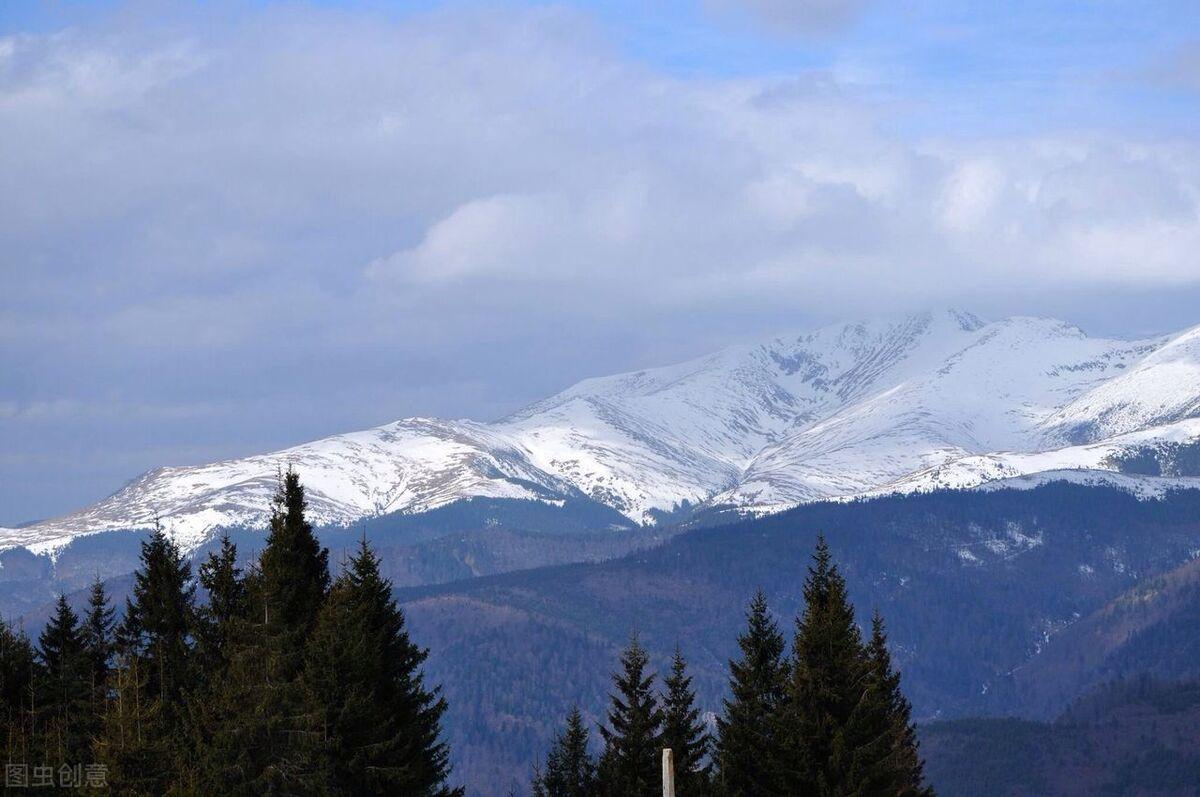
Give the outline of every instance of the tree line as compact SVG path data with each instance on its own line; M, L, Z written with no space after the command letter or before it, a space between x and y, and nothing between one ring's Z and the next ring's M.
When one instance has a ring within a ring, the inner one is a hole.
M119 623L102 581L94 582L82 618L62 595L36 644L17 628L0 621L0 704L5 764L53 773L74 767L74 783L118 795L390 794L437 797L461 797L462 790L449 787L449 750L440 737L446 701L421 675L426 653L412 642L377 555L364 539L332 579L327 555L305 517L305 492L295 472L286 473L273 499L267 538L257 561L243 570L228 535L192 574L191 564L160 527L142 543L138 568ZM634 636L620 657L597 757L592 754L587 723L576 707L531 781L534 797L636 797L661 794L660 750L672 748L681 797L773 797L777 795L928 795L907 702L891 663L882 621L876 614L869 639L862 640L842 576L820 540L804 585L805 608L797 619L790 654L761 592L751 601L737 659L730 662L729 695L714 726L698 710L686 662L678 648L658 692L647 654ZM50 793L65 782L58 779L17 784Z
M803 589L805 605L796 622L790 653L760 591L748 605L746 630L738 637L739 657L729 663L729 695L713 728L700 715L685 660L677 648L660 692L656 692L647 654L634 636L621 655L605 723L599 727L602 748L598 757L591 752L589 730L578 707L572 709L541 766L535 768L531 786L534 797L655 797L661 793L660 750L673 750L677 793L683 797L871 796L933 797L925 782L909 703L901 692L899 675L892 665L882 618L875 613L869 639L861 638L843 579L823 539L819 539Z
M331 580L327 550L321 547L305 517L305 493L296 473L288 471L274 496L267 539L257 562L243 571L229 537L201 563L195 580L189 562L160 527L141 546L139 566L119 623L100 580L93 585L87 610L81 619L62 595L35 646L23 632L0 622L0 690L5 764L18 772L55 773L62 767L88 768L86 784L119 795L389 794L438 797L456 797L463 792L448 786L449 752L439 729L446 706L438 688L425 685L421 669L427 653L412 642L376 555L365 540ZM57 779L40 784L49 792L65 784ZM24 784L37 791L38 781L28 780ZM205 599L197 599L197 580Z

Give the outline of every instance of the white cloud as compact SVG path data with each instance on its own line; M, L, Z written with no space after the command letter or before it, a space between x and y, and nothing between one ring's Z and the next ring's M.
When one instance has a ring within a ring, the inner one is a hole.
M368 266L367 276L381 279L406 278L415 282L444 283L505 274L535 278L545 267L552 267L565 253L556 246L566 239L576 245L582 243L577 236L581 231L562 198L554 195L506 194L468 201L431 226L417 246L375 261Z
M211 32L137 40L77 32L6 40L0 109L5 141L0 170L11 189L0 198L0 230L25 262L44 262L45 275L17 282L30 307L62 307L61 278L104 285L105 297L92 312L128 316L149 298L188 303L177 322L199 332L206 304L225 315L223 335L253 336L255 312L274 304L280 290L341 296L330 308L354 325L390 300L384 283L454 303L453 289L481 281L535 282L563 294L549 307L515 291L490 298L515 313L537 316L603 298L685 311L761 301L811 301L816 291L868 287L881 278L904 279L913 292L947 293L1002 274L1036 282L1185 280L1197 277L1190 244L1198 222L1195 147L1084 140L928 142L919 146L881 134L877 112L826 79L725 81L669 78L627 63L606 49L585 19L562 11L458 11L388 23L317 11L281 20L268 14ZM1137 233L1154 239L1152 270L1098 241ZM170 313L143 312L150 325Z

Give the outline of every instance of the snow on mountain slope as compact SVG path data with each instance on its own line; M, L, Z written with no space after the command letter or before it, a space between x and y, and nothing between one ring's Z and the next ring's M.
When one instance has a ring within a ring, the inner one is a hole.
M1067 479L1084 483L1103 483L1126 487L1133 485L1136 492L1149 495L1171 488L1200 487L1200 481L1193 477L1132 476L1120 472L1117 461L1122 455L1170 445L1183 446L1200 446L1200 419L1193 418L1164 426L1151 428L1116 436L1103 442L1044 451L995 453L965 455L903 477L863 494L875 494L971 488L986 484L1000 484L1007 480L1019 480L1029 484L1043 482L1049 479Z
M1126 373L1115 379L1106 382L1066 405L1047 420L1046 425L1050 438L1071 442L1090 442L1153 425L1160 425L1200 415L1200 326L1162 343Z
M1039 448L1043 434L1038 426L1060 407L1100 381L1115 376L1147 351L1145 344L1090 339L1075 327L1045 319L1013 318L973 331L971 338L933 367L894 382L889 388L845 407L763 449L736 488L715 498L716 502L768 511L779 505L866 491L910 473L934 467L972 453L1006 450L1030 451Z
M736 348L680 365L586 381L503 421L532 453L533 463L572 482L584 493L644 522L653 509L669 510L684 500L696 504L736 487L763 448L853 402L932 367L971 341L982 323L966 313L924 314L896 322L861 323L827 328L795 338L779 339L760 346Z
M638 523L653 523L657 514L688 505L732 506L750 512L776 511L808 500L947 486L965 487L1037 472L1067 469L1115 470L1115 453L1173 436L1191 440L1200 410L1200 327L1172 338L1136 342L1092 339L1073 326L1047 319L1011 318L987 325L968 313L949 311L892 320L837 325L755 346L735 347L682 364L587 380L495 423L408 419L375 429L336 436L264 455L194 467L159 468L89 509L19 530L0 530L0 544L51 547L82 533L150 526L157 515L186 548L197 545L218 526L263 526L277 472L293 465L306 483L316 523L344 523L391 512L421 512L474 496L555 501L584 496L613 507Z
M38 532L48 539L47 547L75 535L109 529L151 527L159 516L184 548L200 544L210 530L222 526L263 526L279 473L292 465L301 472L307 488L311 519L318 524L337 524L399 510L418 512L440 506L466 496L505 498L558 498L571 487L532 466L510 441L480 423L409 419L371 430L335 436L269 454L193 467L160 468L141 476L114 495L85 510L23 530L23 540L35 539Z

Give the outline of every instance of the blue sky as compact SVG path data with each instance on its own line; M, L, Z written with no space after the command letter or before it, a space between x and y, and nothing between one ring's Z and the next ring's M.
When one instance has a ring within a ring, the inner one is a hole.
M1200 324L1200 17L1189 2L873 2L869 0L717 0L587 3L131 3L6 0L0 7L0 236L0 525L53 515L97 499L148 468L242 455L416 414L494 418L587 375L652 365L833 320L955 304L990 315L1056 314L1101 334L1135 336Z

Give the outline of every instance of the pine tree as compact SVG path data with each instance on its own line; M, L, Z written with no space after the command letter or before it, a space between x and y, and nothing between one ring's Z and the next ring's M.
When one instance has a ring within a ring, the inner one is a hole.
M123 653L142 658L151 698L162 702L166 714L176 714L181 706L183 691L189 682L195 618L194 593L190 565L160 525L156 527L149 539L141 544L139 571L135 573L132 594L126 603L125 615L117 634L117 643Z
M535 760L531 770L530 791L530 797L549 797L545 784L545 776L538 762ZM510 788L510 794L516 790Z
M58 701L64 694L63 690L79 679L84 649L78 617L64 596L60 594L56 600L55 611L39 637L38 654L46 675L46 695Z
M226 644L227 674L215 680L205 694L202 706L193 712L195 754L192 759L190 776L207 793L252 794L278 792L310 791L319 773L313 772L313 722L299 680L304 663L306 645L329 589L328 551L321 547L306 516L305 492L297 474L291 469L282 475L273 502L266 545L257 564L244 578L245 618L238 618L234 609L209 606L209 613L227 614L230 637ZM218 553L213 578L235 558L231 550ZM219 580L233 575L229 569Z
M784 760L780 716L784 703L788 669L783 658L784 640L769 612L765 597L760 590L751 601L747 614L747 630L739 637L740 659L730 662L730 698L724 701L724 715L717 720L718 732L714 757L717 769L715 784L719 793L731 797L769 797L794 793L784 788L782 768Z
M294 684L276 680L263 636L263 625L246 620L236 624L224 675L211 674L190 704L189 728L192 753L185 776L199 793L242 795L301 792L302 762L290 731L298 729L298 702L294 696Z
M101 711L106 694L106 687L110 674L114 645L115 613L109 602L103 582L98 576L94 579L89 595L88 611L83 621L82 640L85 653L89 663L93 713L98 716Z
M846 782L849 752L844 748L855 743L843 737L846 725L862 697L867 673L865 654L844 580L835 564L823 538L819 538L803 591L806 605L797 622L785 719L788 753L787 773L789 789L795 793L832 790L837 794Z
M36 713L43 761L62 762L77 762L85 759L90 745L91 717L91 697L90 664L86 656L78 617L61 593L57 600L54 614L39 637L38 652L43 675L37 693Z
M199 568L199 580L208 597L207 603L199 610L198 645L206 674L211 677L220 677L227 666L237 630L246 618L247 608L246 588L241 569L237 567L237 550L226 532L222 536L219 551L210 553Z
M565 729L557 736L547 757L545 773L535 771L532 788L533 794L539 797L594 797L597 787L595 763L588 749L589 736L579 709L576 705L568 715Z
M10 625L0 619L0 710L3 714L4 721L9 722L28 709L28 697L36 664L34 650L27 636L22 632L15 632Z
M890 730L888 704L880 685L867 676L860 683L857 702L852 706L846 719L834 732L828 745L829 757L821 770L820 781L823 794L850 795L891 795L899 793L893 788L895 779L890 760L892 740Z
M285 680L293 679L303 664L303 644L315 623L329 588L328 551L320 545L305 514L307 506L304 489L296 472L288 469L274 498L268 538L260 559L256 577L251 579L252 608L262 619L264 629L279 655L279 677Z
M709 746L709 738L704 724L700 718L700 711L695 706L695 694L691 687L692 679L687 673L686 661L677 645L672 660L671 672L663 682L666 689L662 697L663 717L662 747L673 750L677 792L682 795L704 795L708 792L710 767L705 761Z
M445 785L449 774L448 749L440 740L440 722L447 706L437 690L425 688L421 668L427 653L416 646L408 636L403 615L392 596L392 584L380 574L378 558L364 539L333 587L310 638L301 681L314 731L316 763L312 768L317 786L335 793L361 794L378 793L424 796L461 794Z
M241 647L248 651L253 630L248 620L248 604L245 579L237 565L237 550L227 533L222 535L219 551L209 553L198 569L199 580L207 595L207 602L197 611L197 655L200 673L188 700L188 745L192 753L184 769L184 780L198 791L200 784L232 792L237 779L228 780L229 773L238 771L243 759L252 755L240 748L253 740L251 729L261 727L252 720L244 732L234 727L250 703L240 704L239 700L248 699L245 668L260 665L249 652L243 658L241 672L233 671L233 657Z
M197 673L193 655L195 618L194 591L189 564L159 524L141 547L141 564L135 574L132 593L126 604L125 616L116 632L118 670L112 677L113 689L104 720L104 730L96 745L97 757L109 767L109 779L125 792L135 794L163 794L177 777L184 758L183 744L187 714L184 700Z
M663 715L653 690L654 674L647 672L648 656L634 635L621 655L620 669L613 677L615 692L610 695L610 707L607 717L609 727L601 727L605 748L599 767L600 792L610 797L635 797L656 795L661 792L660 740Z
M875 721L883 727L885 740L881 756L871 759L864 755L857 771L873 775L873 782L867 783L867 778L860 776L863 791L873 787L876 793L894 794L903 797L932 797L932 789L924 785L923 763L920 757L916 731L911 719L911 705L900 689L900 674L893 669L882 617L876 611L872 620L872 634L867 646L870 691L881 705L882 721Z

